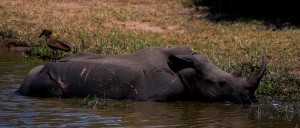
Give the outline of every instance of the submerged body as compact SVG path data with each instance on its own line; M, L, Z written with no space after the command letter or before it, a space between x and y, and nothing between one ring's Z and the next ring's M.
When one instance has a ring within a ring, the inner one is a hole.
M89 53L79 53L62 59L55 63L49 63L45 65L36 67L30 71L17 92L24 95L32 96L49 97L68 98L79 97L96 96L100 98L115 99L149 100L154 101L194 100L217 101L230 101L236 103L248 103L256 101L254 93L265 69L265 63L258 73L253 73L258 75L259 79L253 80L257 83L251 83L251 80L235 75L240 73L230 74L220 69L211 63L207 57L196 54L190 49L186 47L174 47L172 48L147 48L131 54L123 55L101 55Z

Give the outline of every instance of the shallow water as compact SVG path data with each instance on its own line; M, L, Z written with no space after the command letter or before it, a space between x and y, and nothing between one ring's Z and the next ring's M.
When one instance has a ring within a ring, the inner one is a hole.
M123 100L112 100L107 102L116 105L96 109L88 108L77 105L74 99L55 99L35 98L23 96L13 93L17 90L26 74L33 67L42 64L42 61L34 59L27 59L18 55L10 53L4 49L0 49L0 127L68 127L72 126L81 127L186 127L190 126L195 127L284 127L289 128L300 127L300 103L294 103L266 100L261 99L261 103L257 105L231 105L219 103L185 102L139 102Z

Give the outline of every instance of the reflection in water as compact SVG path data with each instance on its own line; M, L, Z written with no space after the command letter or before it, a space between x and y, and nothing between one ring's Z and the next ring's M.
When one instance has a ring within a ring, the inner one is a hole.
M17 95L14 92L19 86L28 71L33 67L42 63L37 60L29 59L10 54L7 54L5 50L0 49L0 127L15 127L19 126L28 127L63 127L67 126L86 127L88 126L93 127L139 127L143 126L156 127L185 127L189 126L200 127L284 127L299 127L300 123L299 103L278 103L266 101L258 105L229 105L218 103L184 102L139 102L123 100L114 100L108 101L115 105L117 101L119 106L108 107L100 109L94 109L82 107L74 105L75 101L71 99L55 99L35 98Z
M227 106L223 104L200 103L198 102L181 102L167 103L145 102L139 102L132 105L133 106L129 106L127 113L120 113L123 115L127 115L122 117L122 121L123 119L122 125L129 126L160 126L158 125L165 126L192 126L203 127L205 126L228 127L256 126L250 123L253 121L248 119L247 109L245 109L241 106L237 106L233 105ZM101 110L105 114L112 115L111 111Z

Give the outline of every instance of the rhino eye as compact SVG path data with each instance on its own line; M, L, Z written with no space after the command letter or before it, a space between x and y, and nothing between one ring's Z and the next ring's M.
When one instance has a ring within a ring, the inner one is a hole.
M219 81L219 85L222 87L227 83L224 81Z
M213 83L214 81L210 79L205 79L205 82L208 83Z

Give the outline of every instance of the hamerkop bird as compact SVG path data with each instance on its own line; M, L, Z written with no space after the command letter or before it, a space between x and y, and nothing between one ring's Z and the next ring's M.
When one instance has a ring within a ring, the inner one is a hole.
M45 36L45 40L48 46L53 50L52 54L52 58L55 57L54 60L55 63L57 59L57 50L61 50L67 52L71 50L71 48L69 46L62 42L58 40L53 39L49 36L52 34L52 31L47 29L44 29L40 35L38 36L41 37L44 35Z

